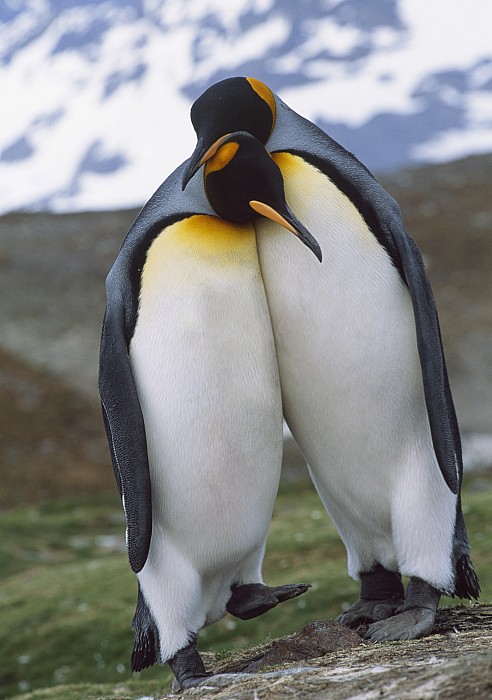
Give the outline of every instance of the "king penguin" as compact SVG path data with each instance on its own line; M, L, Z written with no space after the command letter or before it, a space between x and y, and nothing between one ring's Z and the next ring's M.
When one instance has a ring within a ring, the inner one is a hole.
M223 135L241 128L263 142L284 175L287 203L321 244L324 260L323 266L311 267L307 256L271 233L277 224L261 220L255 224L261 269L274 332L285 420L304 455L315 486L347 549L349 574L361 583L359 600L337 619L352 627L369 622L366 637L374 641L418 638L432 632L440 594L477 599L480 589L473 567L461 505L462 462L460 437L446 369L435 303L419 250L405 229L399 207L361 162L321 130L291 109L260 80L239 77L224 80L208 88L191 107L191 119L199 140L183 176L183 188L214 152ZM411 577L405 593L400 575Z
M136 671L156 663L169 663L181 687L197 685L208 676L196 646L196 633L228 612L246 620L306 591L307 583L272 587L262 584L262 560L280 474L282 451L282 408L273 334L259 265L253 219L268 215L298 236L321 259L320 247L285 204L282 175L262 144L248 134L236 134L226 139L206 165L204 184L181 193L182 166L175 171L148 202L129 231L107 279L107 302L101 341L99 383L104 418L115 474L126 516L129 562L138 579L138 600L133 626L136 635L131 668Z

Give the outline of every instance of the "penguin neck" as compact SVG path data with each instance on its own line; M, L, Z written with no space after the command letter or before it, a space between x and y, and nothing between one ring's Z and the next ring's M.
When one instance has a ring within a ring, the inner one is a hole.
M158 235L148 250L141 278L141 296L148 294L152 297L164 288L176 290L187 284L191 290L196 285L219 285L232 278L237 280L245 275L260 276L258 255L255 232L252 225L236 225L208 215L196 215L175 223Z
M178 255L182 253L194 258L207 259L217 265L233 265L250 260L252 256L257 259L255 232L252 224L234 224L214 216L202 215L197 215L180 222L179 227L171 227L165 234L165 245L168 250L174 249Z

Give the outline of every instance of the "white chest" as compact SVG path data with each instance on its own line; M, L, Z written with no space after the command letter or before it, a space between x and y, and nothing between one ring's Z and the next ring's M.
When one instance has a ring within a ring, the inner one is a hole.
M273 336L259 265L253 228L233 226L212 217L193 217L196 221L181 222L160 235L150 248L143 272L138 319L130 349L130 356L146 428L151 475L154 516L164 528L179 528L183 549L195 547L205 525L211 542L233 538L219 547L221 552L237 546L238 538L259 540L266 535L280 472L282 435L281 399ZM238 536L241 526L246 534Z
M407 290L383 247L379 244L352 203L318 171L297 157L279 153L277 159L285 177L287 203L319 242L324 257L321 265L305 246L275 224L264 220L256 223L260 262L275 336L286 419L312 468L323 473L339 491L353 494L353 484L358 482L368 499L379 500L378 490L385 484L389 488L405 445L427 444L429 435L411 301Z

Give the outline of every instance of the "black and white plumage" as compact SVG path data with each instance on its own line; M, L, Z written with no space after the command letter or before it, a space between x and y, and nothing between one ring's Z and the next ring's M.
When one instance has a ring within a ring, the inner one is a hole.
M319 255L316 242L285 206L282 175L261 144L247 134L236 134L224 142L207 165L205 181L181 192L182 167L178 168L148 202L129 231L107 279L107 304L101 340L99 385L105 423L117 481L126 514L129 562L139 581L132 669L139 670L157 662L168 662L182 687L194 686L208 676L195 645L198 629L221 618L227 611L246 620L308 590L306 584L269 587L262 583L261 565L279 479L282 453L282 407L273 335L259 264L253 220L259 217L258 208L282 221ZM238 162L242 169L252 163L254 175L243 188L234 177ZM237 223L218 218L204 195L209 180L208 198L217 210L223 208ZM260 154L250 159L251 148Z
M361 582L361 599L340 619L355 626L363 619L375 621L368 633L372 639L400 639L421 636L431 631L440 593L477 598L480 588L473 568L461 507L462 458L459 432L448 380L435 303L418 248L405 229L399 207L365 167L325 133L285 105L267 86L252 78L231 78L211 86L193 105L191 115L199 141L182 180L185 185L218 144L222 135L240 127L262 140L283 174L288 205L317 239L323 251L323 266L312 266L305 250L294 256L290 240L280 249L272 222L256 222L260 263L275 336L285 418L307 461L313 481L347 548L349 573ZM400 574L412 577L405 600ZM404 605L404 610L387 621L380 620Z

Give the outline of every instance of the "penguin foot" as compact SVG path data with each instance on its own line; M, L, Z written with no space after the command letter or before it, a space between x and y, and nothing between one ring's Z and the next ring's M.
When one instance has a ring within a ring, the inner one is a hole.
M335 619L353 629L357 628L365 624L384 620L392 616L404 604L404 589L399 573L388 570L378 563L371 571L360 573L361 582L360 599L345 612Z
M368 600L360 599L350 607L347 611L336 618L336 622L340 622L350 628L355 629L363 625L374 622L385 620L394 615L399 608L403 605L403 598L395 600L390 599L376 600Z
M363 638L375 642L417 639L428 635L432 631L435 620L435 613L425 608L417 608L413 609L405 610L388 619L370 625Z
M370 625L364 638L373 641L390 641L416 639L426 636L431 633L434 626L437 609L440 597L440 592L424 581L416 577L412 577L407 588L404 605L400 608L394 616L386 620L376 622Z
M195 637L190 644L177 652L175 656L167 662L171 669L180 688L184 689L197 686L212 676L213 674L206 671L203 661L197 649Z
M234 616L244 620L248 620L263 614L277 605L281 602L294 598L306 592L312 586L309 584L294 584L271 587L258 583L231 586L232 595L227 604L227 611Z

